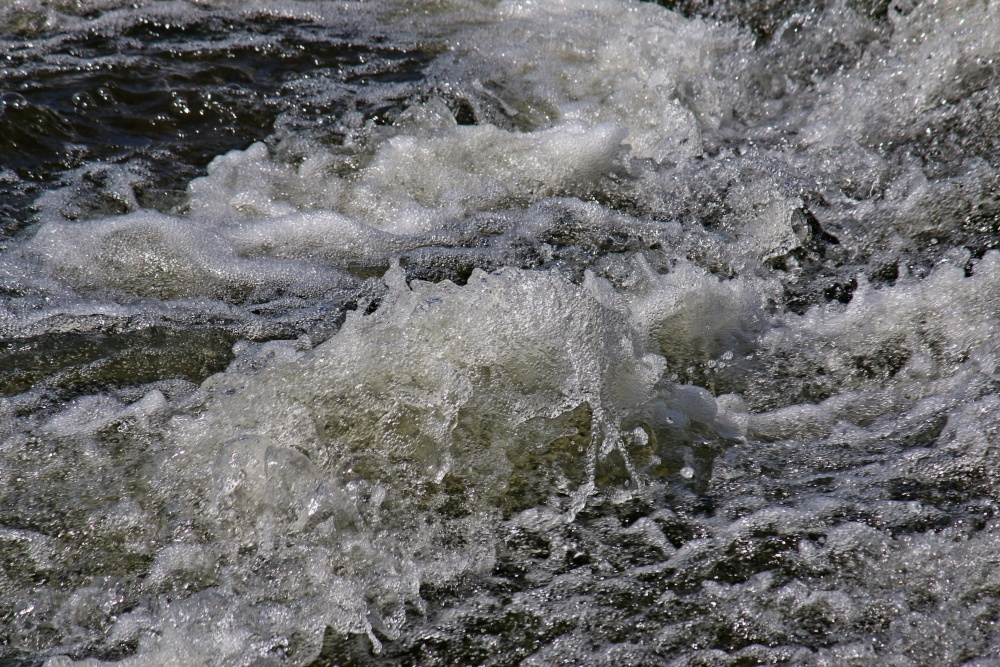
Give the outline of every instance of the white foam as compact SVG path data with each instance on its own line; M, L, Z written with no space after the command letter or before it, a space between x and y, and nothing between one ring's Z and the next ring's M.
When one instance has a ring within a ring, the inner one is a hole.
M264 292L278 288L313 295L347 284L350 280L342 273L329 267L263 258L252 259L239 256L232 241L212 225L192 219L184 219L146 210L130 214L83 223L49 222L40 227L24 249L26 255L43 264L52 275L84 293L110 289L136 295L169 298L196 296L229 297L240 295L249 296L258 290Z
M55 628L50 652L135 644L122 665L309 663L319 652L325 629L391 639L402 636L408 605L421 605L420 586L494 571L502 527L543 534L556 554L527 574L532 585L573 588L566 530L598 494L616 508L636 499L661 509L667 482L683 489L712 484L713 513L642 517L627 526L610 513L600 524L614 550L634 539L663 557L649 570L594 561L590 576L615 584L640 573L704 584L688 598L706 604L696 617L654 630L649 640L667 652L702 641L713 625L747 632L746 656L794 641L821 621L853 641L816 657L800 646L784 662L867 660L885 651L943 665L957 655L919 644L926 627L959 636L967 600L994 595L994 526L965 541L959 528L894 537L888 526L933 516L921 503L887 499L888 489L966 484L981 496L995 495L993 444L1000 295L1000 253L952 253L926 276L902 270L894 284L870 284L861 263L947 225L922 214L930 202L945 201L951 212L989 199L993 168L974 158L946 179L874 152L881 139L904 136L927 110L955 93L997 49L996 3L925 2L895 22L886 51L874 43L862 66L832 74L800 94L793 157L759 148L752 179L728 146L698 165L709 142L736 132L728 109L752 85L737 78L754 55L747 36L643 2L569 1L375 5L387 28L432 35L449 48L428 67L428 80L389 127L343 121L353 132L334 148L284 130L270 140L219 157L190 185L183 215L144 211L71 223L57 217L61 194L46 198L34 237L2 250L3 285L20 296L4 302L0 330L21 336L103 330L226 310L216 299L238 304L285 292L314 301L357 284L344 265L383 266L403 252L463 246L503 264L510 248L530 247L539 270L474 271L465 285L408 281L399 265L386 272L380 303L363 302L331 339L237 343L234 363L181 400L155 389L130 404L108 390L44 412L40 395L0 403L0 480L74 494L73 532L86 525L88 544L68 532L3 529L0 534L39 574L71 577L66 590L26 588L10 632L23 646L38 639L33 613ZM843 255L860 264L848 305L829 299L797 316L780 305L807 269L772 270L784 257L803 256L815 271L837 272L802 222L809 206L843 229ZM830 206L808 203L790 165L842 188L848 175L865 194L885 188L884 198L857 203L834 191ZM625 647L593 646L566 633L534 656L629 662ZM92 545L91 559L105 559L134 580L127 610L114 577L80 575L59 558ZM252 10L331 23L341 5L289 2ZM766 494L764 464L811 478L779 500ZM702 194L722 217L664 222L674 190L702 216ZM962 582L954 591L935 589L941 607L915 612L921 594L943 577ZM96 21L111 33L141 16L124 6ZM588 253L616 232L628 249L594 261ZM884 627L879 646L856 634L870 611ZM690 370L723 386L674 385L669 376ZM193 22L202 10L169 2L154 10ZM644 221L600 205L623 194ZM470 106L479 124L459 125L457 103ZM671 611L678 596L667 591L656 603ZM772 573L788 562L798 580ZM886 460L857 458L895 447ZM668 540L668 524L689 532ZM815 380L816 394L795 388Z
M459 126L439 96L410 106L392 128L373 131L357 159L362 167L344 176L341 158L315 146L304 163L295 167L276 162L262 144L215 159L206 178L194 180L189 189L191 215L214 220L278 218L304 207L331 210L398 235L439 229L444 222L486 210L522 206L552 195L588 198L614 188L614 177L627 168L629 158L677 160L701 153L700 127L716 128L726 112L713 71L737 42L731 33L642 4L628 5L624 12L613 1L561 5L504 4L491 11L467 10L476 21L493 21L503 29L484 24L464 35L454 53L436 63L432 78L469 81L468 97L489 100L523 127L516 129L489 124ZM558 24L558 36L549 32Z
M824 102L816 108L806 133L807 141L814 142L829 136L844 135L873 144L883 141L901 128L915 122L920 115L965 95L976 86L998 54L997 45L1000 41L1000 24L996 2L973 3L962 0L917 3L911 12L891 10L888 14L893 23L891 42L887 51L872 50L870 57L859 69L852 69L832 78L824 87Z
M206 590L165 610L144 609L125 615L118 633L140 633L142 650L123 664L136 665L205 660L206 652L243 662L264 649L249 638L248 620L269 593L237 583L247 576L246 553L286 561L283 571L266 570L267 590L282 590L296 602L265 622L318 638L327 624L346 632L370 632L369 618L392 625L393 599L410 600L421 583L491 567L498 511L513 480L528 477L547 491L565 523L594 490L595 466L614 451L629 459L619 425L655 395L663 360L643 350L643 337L623 310L608 308L589 289L573 285L555 273L507 270L491 275L476 271L465 286L405 281L396 267L385 278L392 289L374 315L351 315L338 335L313 350L274 358L263 372L229 371L206 380L207 402L200 417L175 416L155 484L160 494L182 500L211 537L208 542L185 539L158 551L145 585L150 591L168 590L182 580ZM668 391L666 403L677 422L712 425L719 414L714 399L701 388L678 387ZM555 469L536 469L519 464L575 429L590 431L590 440ZM48 430L94 431L121 411L82 403L51 420ZM435 511L448 488L461 492L464 518L442 523ZM163 409L152 394L125 411L143 416ZM652 524L635 527L653 541L665 539ZM585 422L569 427L564 419L582 408ZM95 414L93 425L76 425L80 411ZM144 623L155 623L157 640L146 636ZM174 641L171 626L187 640L183 647ZM229 600L224 613L213 596ZM382 602L358 607L360 598ZM451 546L458 534L464 547Z

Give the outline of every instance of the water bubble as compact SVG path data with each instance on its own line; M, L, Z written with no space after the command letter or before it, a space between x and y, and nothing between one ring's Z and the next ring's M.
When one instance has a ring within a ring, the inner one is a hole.
M18 93L5 93L0 96L0 116L8 109L17 110L28 108L29 104L28 100L22 95Z
M94 108L96 105L94 98L88 93L84 91L81 91L74 94L72 98L73 103L76 108L82 110Z

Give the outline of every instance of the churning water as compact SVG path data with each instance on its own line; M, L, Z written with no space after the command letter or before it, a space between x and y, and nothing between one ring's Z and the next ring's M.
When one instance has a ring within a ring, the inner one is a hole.
M627 0L259 0L5 0L0 12L0 664L8 666L551 665L998 665L1000 658L1000 131L1000 5L994 0L850 0L638 3Z

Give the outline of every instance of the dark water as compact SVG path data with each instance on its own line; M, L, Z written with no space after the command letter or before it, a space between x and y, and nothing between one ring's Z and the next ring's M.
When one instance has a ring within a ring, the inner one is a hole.
M92 20L69 34L46 30L42 10L34 21L10 13L3 79L2 164L19 178L4 196L2 214L7 233L17 231L31 216L31 204L42 190L69 183L77 184L79 200L62 213L68 217L123 213L138 205L162 209L181 204L186 183L203 172L212 157L272 136L279 116L283 127L305 126L320 132L345 110L358 111L367 119L377 117L388 101L373 105L365 99L364 87L369 83L418 81L429 55L412 45L394 45L387 37L346 23L340 26L317 25L305 19L283 18L263 11L203 12L180 16L173 12L141 14L102 24L103 13L95 10L82 15ZM296 90L296 84L317 76L339 86L340 96L312 101ZM103 191L111 165L121 165L136 196L134 203ZM336 129L327 129L329 140L337 140Z

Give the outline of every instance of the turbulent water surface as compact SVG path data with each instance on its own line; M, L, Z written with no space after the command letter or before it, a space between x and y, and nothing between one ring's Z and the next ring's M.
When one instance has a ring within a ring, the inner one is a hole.
M0 666L549 665L1000 665L1000 138L1000 4L993 0L750 0L746 2L590 0L259 0L6 0L0 17Z

